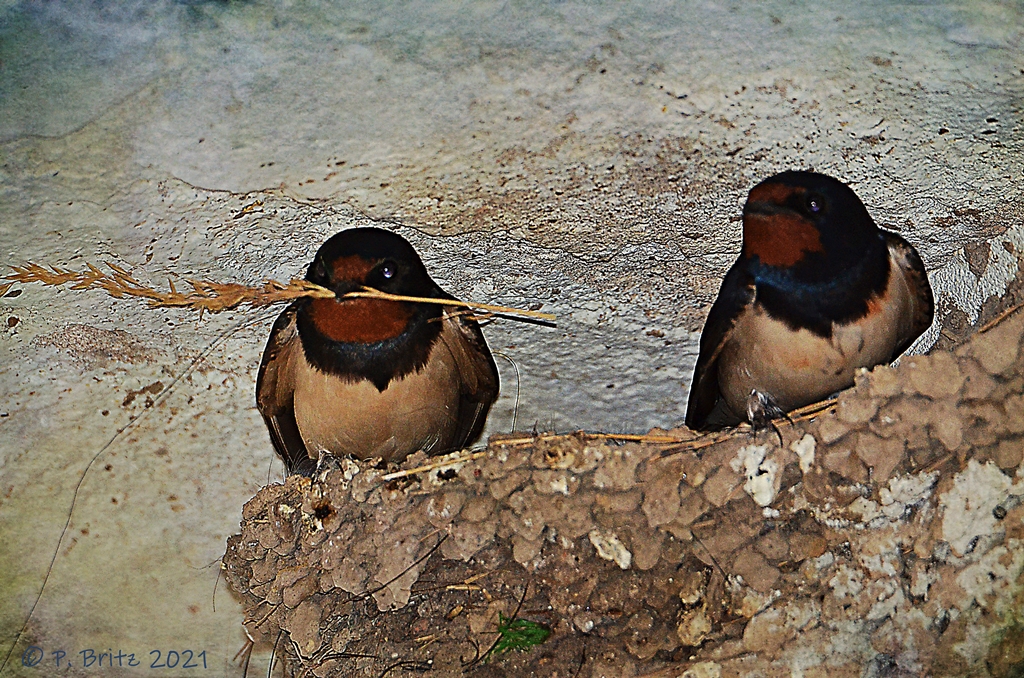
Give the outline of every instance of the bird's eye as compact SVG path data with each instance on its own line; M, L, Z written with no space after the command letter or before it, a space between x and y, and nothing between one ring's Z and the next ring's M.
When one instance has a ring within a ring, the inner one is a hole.
M820 195L812 193L806 197L805 202L807 210L812 213L816 214L822 212L824 208L824 200Z
M390 262L385 262L381 267L381 272L382 276L386 279L390 279L394 276L395 272L395 265Z

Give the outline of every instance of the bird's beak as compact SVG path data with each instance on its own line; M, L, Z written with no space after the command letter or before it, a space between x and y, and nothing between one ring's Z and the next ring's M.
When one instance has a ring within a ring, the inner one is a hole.
M787 207L773 202L759 201L749 201L744 205L743 213L743 217L754 216L769 217L790 211Z

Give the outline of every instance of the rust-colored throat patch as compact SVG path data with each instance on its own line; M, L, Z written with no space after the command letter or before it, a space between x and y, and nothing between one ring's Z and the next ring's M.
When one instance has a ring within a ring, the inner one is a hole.
M823 252L823 247L817 227L806 218L796 214L784 213L768 214L753 212L744 217L743 228L743 250L748 257L758 256L762 264L778 267L790 267L801 261L808 252Z
M309 313L315 327L323 335L332 340L345 343L374 343L397 337L406 330L412 314L408 305L403 303L378 299L357 298L344 300L334 299L314 299L310 304Z

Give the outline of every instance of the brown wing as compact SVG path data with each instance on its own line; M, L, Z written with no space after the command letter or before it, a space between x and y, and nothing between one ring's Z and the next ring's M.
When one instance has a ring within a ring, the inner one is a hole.
M888 231L884 231L891 259L901 270L909 286L913 303L910 333L896 347L890 359L891 362L906 351L921 334L926 331L933 321L934 307L933 295L922 260L914 247L899 235Z
M700 352L696 363L688 400L685 424L693 430L703 430L739 422L719 421L713 414L721 398L718 376L718 357L731 334L737 318L753 301L755 292L753 282L745 270L740 268L737 261L725 276L719 294L710 311L700 337Z
M293 304L283 311L274 324L260 364L256 387L256 398L257 406L268 428L273 446L285 463L288 474L312 476L316 467L316 461L310 457L297 427L294 409L294 352L302 350L295 319L297 306Z
M454 357L461 376L461 393L456 436L451 449L460 449L471 443L480 435L490 408L497 396L499 389L499 379L495 363L477 322L455 311L445 308L444 313L442 337Z

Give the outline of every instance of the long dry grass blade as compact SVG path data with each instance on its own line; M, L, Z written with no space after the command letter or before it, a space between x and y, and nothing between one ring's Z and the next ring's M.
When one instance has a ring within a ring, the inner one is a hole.
M243 304L260 307L276 303L290 302L303 297L322 298L336 298L334 291L304 280L294 279L286 284L270 279L257 288L235 283L220 283L209 281L185 280L192 290L181 292L170 282L170 291L164 292L144 285L123 268L110 262L106 264L112 273L106 273L89 262L85 271L76 272L54 266L46 267L30 262L22 266L12 266L14 273L3 278L12 283L0 286L0 297L15 283L39 283L57 287L70 284L73 290L101 289L117 299L132 297L147 300L151 307L168 307L187 308L204 312L219 312L235 308ZM375 298L393 301L428 303L484 310L515 316L554 321L555 315L501 306L452 300L392 295L365 286L361 291L349 293L342 298Z
M554 322L557 317L553 314L482 303L422 297L398 295L387 293L368 287L363 287L361 291L346 293L343 298L371 298L395 301L426 303L485 310L495 313L514 315Z

